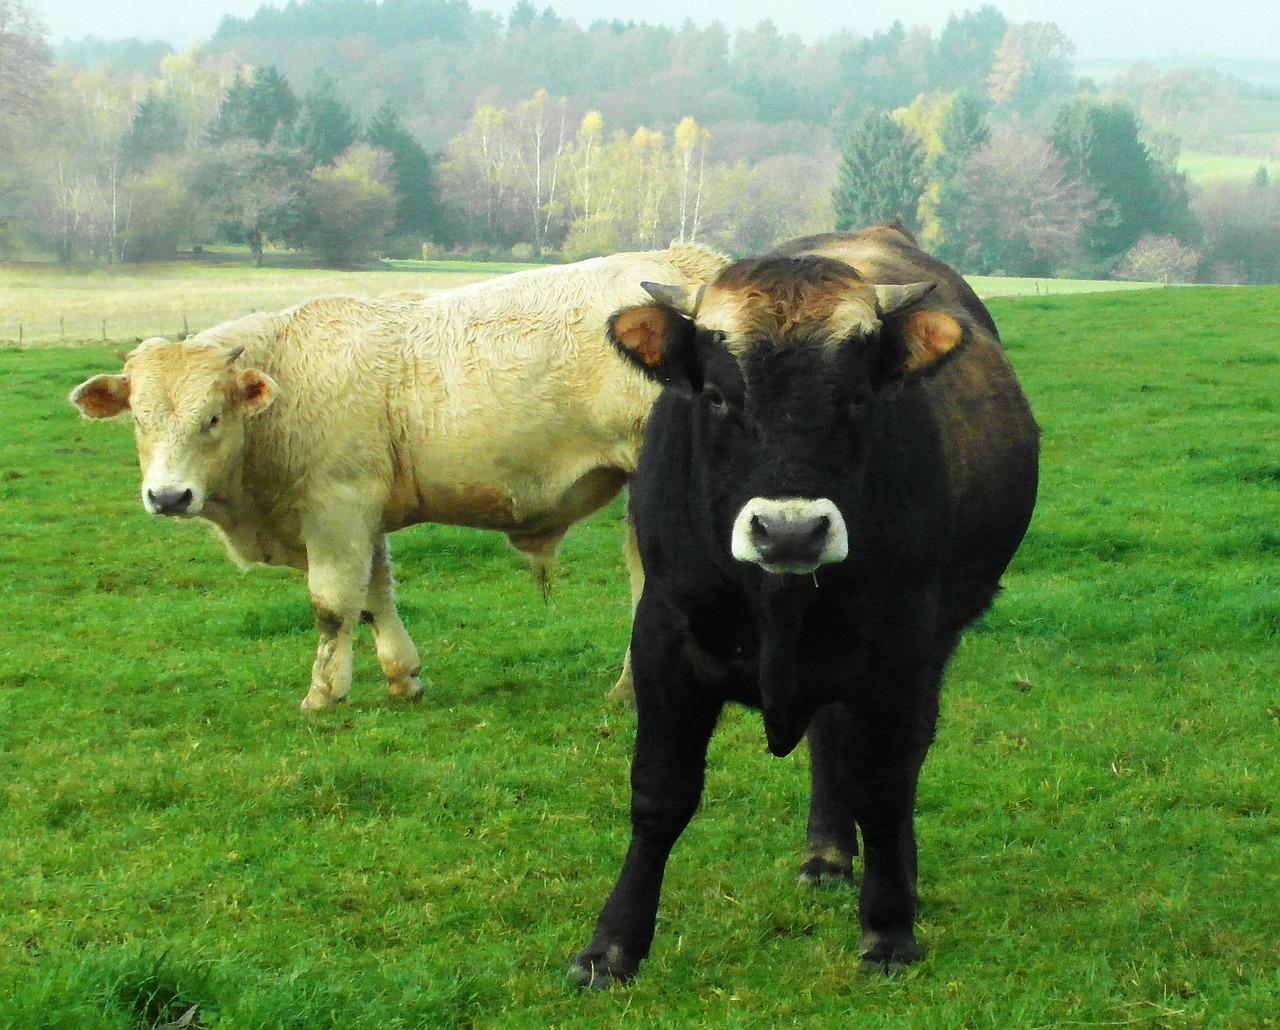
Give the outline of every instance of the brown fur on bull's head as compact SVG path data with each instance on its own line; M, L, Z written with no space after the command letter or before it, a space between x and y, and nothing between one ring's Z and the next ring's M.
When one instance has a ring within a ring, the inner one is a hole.
M198 516L209 499L236 469L244 439L245 420L265 410L277 396L277 386L270 377L253 368L236 368L243 350L200 340L173 343L158 337L143 342L126 357L122 374L93 376L73 389L68 399L86 418L109 419L128 411L132 414L142 476L142 502L151 514Z
M887 382L928 370L961 343L965 329L949 313L919 306L935 288L933 282L890 285L867 283L852 266L830 258L807 255L744 260L730 266L695 300L651 284L644 284L656 301L617 312L609 322L609 338L621 353L652 377L664 382L688 380L696 387L696 353L698 336L739 356L757 345L785 346L793 340L818 341L833 349L857 337L880 349L876 367Z

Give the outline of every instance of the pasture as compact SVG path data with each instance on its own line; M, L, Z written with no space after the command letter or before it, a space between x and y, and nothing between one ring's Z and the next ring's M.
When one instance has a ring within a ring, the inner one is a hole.
M449 262L386 261L378 271L339 271L320 269L247 268L242 264L163 263L150 265L62 266L47 264L0 265L0 346L77 346L87 343L126 345L151 336L174 338L253 311L283 309L310 297L328 294L375 296L399 290L429 290L461 285L530 266ZM971 281L982 296L1017 295L1056 295L1112 289L1144 288L1134 283L975 277Z
M628 635L618 503L569 536L549 604L498 536L423 526L394 537L402 613L423 652L427 697L417 706L387 701L366 633L359 640L351 704L309 718L298 711L315 643L301 576L280 570L235 571L207 531L144 516L128 424L83 423L63 398L85 375L114 368L119 339L100 346L0 350L6 402L0 414L0 721L5 769L0 795L0 1027L89 1029L187 1026L227 1028L624 1027L1266 1027L1280 1020L1280 411L1280 288L1173 289L997 299L990 305L1045 432L1040 508L995 609L964 641L948 674L939 739L924 769L919 810L922 963L893 980L859 974L854 893L797 885L807 791L804 747L783 761L768 757L758 714L730 711L713 743L705 803L672 856L653 954L632 988L575 994L565 974L615 876L625 843L632 713L604 704Z
M88 342L128 342L152 336L177 337L253 311L282 309L311 297L329 294L372 296L399 290L429 290L478 281L526 266L409 261L387 262L378 273L299 268L248 269L238 262L200 264L181 262L126 266L66 266L31 264L0 266L0 342L23 345L76 345Z

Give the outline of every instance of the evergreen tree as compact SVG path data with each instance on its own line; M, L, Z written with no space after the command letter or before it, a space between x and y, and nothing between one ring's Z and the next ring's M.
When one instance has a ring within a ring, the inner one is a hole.
M297 145L307 154L312 166L325 166L333 164L336 158L355 142L359 134L358 121L348 106L339 98L334 80L322 69L316 69L310 88L303 98L294 136Z
M144 171L160 156L181 152L185 144L185 129L179 106L160 92L153 90L142 100L134 114L130 130L121 143L121 156L127 169L134 172Z
M224 96L218 115L210 132L211 143L221 143L234 139L248 139L262 144L286 138L298 116L298 101L287 81L274 65L255 68L251 79L237 78Z
M899 218L911 228L918 227L918 206L923 193L923 153L919 142L887 114L869 111L855 125L845 144L833 193L837 230L855 229L881 221Z
M1106 211L1089 237L1088 253L1100 263L1110 263L1121 257L1141 236L1173 234L1189 231L1185 188L1171 171L1162 170L1141 140L1137 118L1132 109L1121 102L1106 103L1090 97L1083 97L1061 109L1054 120L1052 142L1074 171L1097 193Z
M953 15L949 17L940 35L931 64L931 80L934 89L948 91L982 89L991 70L994 56L1008 29L1008 23L1004 15L996 8L988 4L975 11L966 11L959 16Z
M912 76L902 61L909 36L901 21L895 21L889 29L874 32L871 36L857 41L838 57L846 103L882 110L888 110L908 104L924 84L912 81Z
M931 242L935 253L944 260L957 265L966 257L966 241L960 238L953 220L964 205L964 188L961 182L961 173L970 156L989 141L991 134L987 121L985 104L963 91L953 96L942 119L939 131L941 150L932 161L930 176L933 185L932 212L936 219L937 238Z
M941 172L950 173L959 168L970 153L990 139L990 129L987 123L986 106L969 92L963 90L953 97L944 115L940 129L942 152Z
M424 239L440 239L445 233L439 198L435 162L403 125L394 106L386 101L371 119L365 134L367 144L390 153L390 172L395 184L396 193L394 232Z

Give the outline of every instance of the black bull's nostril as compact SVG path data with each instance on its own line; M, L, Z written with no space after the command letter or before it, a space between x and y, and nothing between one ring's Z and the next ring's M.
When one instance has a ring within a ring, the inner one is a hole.
M156 514L167 515L185 514L189 509L193 499L193 491L188 488L183 490L167 489L157 491L147 490L147 499L152 509Z
M831 527L831 518L825 514L809 516L791 517L782 514L758 513L752 516L750 524L752 541L761 559L771 562L815 560L824 549Z

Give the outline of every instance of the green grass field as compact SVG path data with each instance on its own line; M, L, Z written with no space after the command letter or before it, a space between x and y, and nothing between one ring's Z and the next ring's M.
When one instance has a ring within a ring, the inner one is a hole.
M1178 169L1194 182L1200 183L1215 180L1253 181L1260 167L1265 167L1272 182L1280 177L1280 162L1247 156L1235 156L1191 151L1182 154L1178 161Z
M0 736L0 1027L90 1030L186 1025L223 1028L630 1027L1272 1027L1280 1020L1280 774L1280 344L1274 326L1280 288L1188 289L997 299L990 304L1045 431L1041 505L995 609L965 640L950 670L940 733L920 786L922 964L893 980L858 973L855 893L797 885L807 791L805 754L770 759L756 713L730 712L715 740L704 806L672 856L653 956L630 989L575 994L564 975L614 879L625 843L632 714L604 705L627 635L618 504L569 536L551 602L546 605L499 537L435 526L397 535L401 606L432 683L418 706L387 701L367 637L360 639L352 704L313 717L298 712L315 644L301 577L280 570L235 571L207 532L143 515L129 426L82 422L62 398L86 374L113 368L118 345L0 351L7 401L0 415Z

